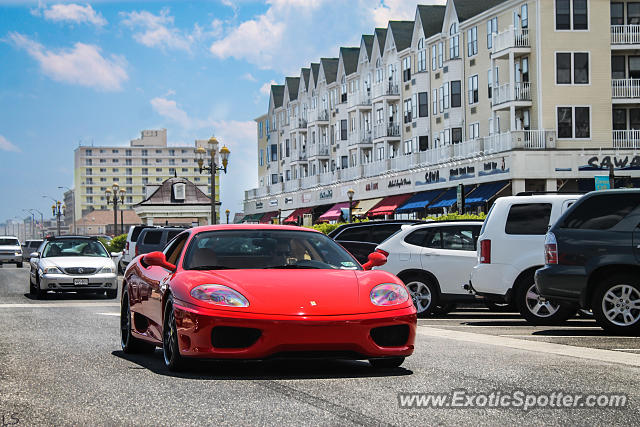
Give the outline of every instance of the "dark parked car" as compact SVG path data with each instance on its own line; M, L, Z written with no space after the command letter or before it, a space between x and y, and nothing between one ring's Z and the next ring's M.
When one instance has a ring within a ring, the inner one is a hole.
M166 245L169 242L176 236L186 229L183 227L162 227L158 228L146 228L141 231L136 242L136 256L156 251L161 251Z
M369 254L375 251L376 246L398 231L402 225L423 223L426 221L414 220L389 220L385 221L373 221L345 224L337 228L327 235L347 249L361 264L367 262Z
M545 244L546 266L536 271L535 282L541 296L549 300L567 303L583 309L591 309L599 325L605 330L619 334L637 334L640 330L640 190L608 190L588 193L563 214L547 233Z
M39 251L38 250L38 249L43 242L43 240L26 240L22 245L23 261L29 261L31 253Z

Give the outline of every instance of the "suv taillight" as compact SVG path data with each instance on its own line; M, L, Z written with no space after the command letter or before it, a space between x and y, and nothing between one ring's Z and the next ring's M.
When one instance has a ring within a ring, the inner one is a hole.
M558 264L558 253L557 242L555 236L552 232L547 232L545 239L545 262L547 265L554 264Z
M490 264L491 262L491 240L481 240L480 243L480 257L479 262L482 264Z
M135 257L137 257L139 253L138 246L139 245L136 245L135 252Z

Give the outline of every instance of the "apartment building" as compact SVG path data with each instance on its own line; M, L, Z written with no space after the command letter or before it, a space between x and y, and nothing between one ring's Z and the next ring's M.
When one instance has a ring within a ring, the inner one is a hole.
M111 209L106 200L105 191L115 183L125 192L124 209L132 209L133 205L141 202L152 193L148 190L157 188L164 180L175 176L187 178L207 194L210 194L210 177L208 173L200 174L194 149L200 146L207 148L207 140L196 140L193 146L168 146L166 129L160 130L142 130L140 138L131 140L129 146L79 146L74 153L74 171L75 207L74 218L81 218L89 211ZM216 194L219 199L219 181L216 175Z
M389 21L387 28L376 28L371 35L363 35L358 48L340 48L337 58L325 58L302 69L299 77L285 79L284 85L273 85L267 114L258 120L258 127L267 128L265 166L259 170L259 186L245 193L245 212L250 220L274 217L297 220L300 212L319 214L347 201L347 190L354 189L354 200L369 208L359 213L371 216L404 213L418 216L432 210L442 212L456 208L455 188L463 183L472 210L486 210L496 196L527 191L586 191L594 188L594 176L610 174L610 168L629 185L637 184L640 171L640 2L597 0L448 0L444 6L417 5L414 21Z

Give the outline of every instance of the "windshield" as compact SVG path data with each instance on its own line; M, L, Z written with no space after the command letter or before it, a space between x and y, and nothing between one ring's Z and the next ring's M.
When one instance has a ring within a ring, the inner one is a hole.
M19 242L17 239L13 238L0 238L0 246L20 246Z
M262 230L230 230L201 232L192 239L185 257L184 268L205 270L226 269L336 269L361 270L360 266L352 256L330 238L322 234L302 231L276 230Z
M95 257L109 257L109 255L100 242L94 240L84 239L66 239L48 242L43 251L42 258L51 257L85 256Z

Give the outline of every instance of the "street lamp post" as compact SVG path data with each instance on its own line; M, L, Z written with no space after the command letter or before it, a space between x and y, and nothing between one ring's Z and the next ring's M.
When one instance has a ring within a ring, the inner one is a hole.
M229 220L230 210L228 209L225 210L226 216L226 223L229 224Z
M72 231L71 229L72 234L76 234L75 220L76 222L75 214L76 202L75 195L75 191L68 187L64 186L58 186L58 189L66 189L70 191L72 196L72 206L73 212L71 216L72 222Z
M52 205L52 211L53 215L56 219L57 223L57 235L60 236L61 232L60 217L64 215L64 211L65 207L60 201L56 201L56 203Z
M205 171L210 173L211 187L211 224L217 224L215 183L215 178L218 170L227 173L227 167L230 154L230 150L225 146L222 147L219 152L221 158L222 166L218 166L216 162L217 158L217 151L218 141L213 135L208 142L209 146L210 158L206 161L208 162L205 166L205 158L207 151L204 147L199 147L195 150L200 173L202 174Z
M40 222L42 238L44 239L44 228L43 213L36 209L29 209L30 212L32 212L32 216L33 214L32 210L33 211L35 211L39 213L41 218L41 222Z
M348 223L351 223L352 221L352 202L355 192L352 188L347 191L347 195L349 199L348 214Z
M107 204L113 204L114 218L114 225L113 232L114 236L117 235L117 218L118 204L123 204L125 191L119 189L119 185L117 183L113 183L112 188L107 188L105 191L106 200ZM121 226L122 229L122 223Z

